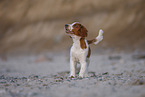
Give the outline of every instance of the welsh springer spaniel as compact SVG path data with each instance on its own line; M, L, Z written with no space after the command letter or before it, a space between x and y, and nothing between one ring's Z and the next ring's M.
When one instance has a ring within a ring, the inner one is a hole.
M75 77L75 73L76 65L78 62L81 64L80 73L79 71L79 76L80 78L87 77L89 63L89 59L91 52L89 45L90 44L98 44L101 40L102 42L103 36L103 30L100 29L99 34L95 39L90 40L86 40L85 37L87 37L87 32L88 32L86 28L81 24L79 22L75 22L71 24L65 24L65 30L66 34L70 36L73 40L73 44L70 51L70 76L68 77L73 78Z

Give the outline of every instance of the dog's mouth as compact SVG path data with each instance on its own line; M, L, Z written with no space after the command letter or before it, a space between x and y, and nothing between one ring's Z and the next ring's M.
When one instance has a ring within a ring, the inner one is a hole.
M66 29L66 33L69 34L74 34L74 32L72 31L68 31L70 30Z

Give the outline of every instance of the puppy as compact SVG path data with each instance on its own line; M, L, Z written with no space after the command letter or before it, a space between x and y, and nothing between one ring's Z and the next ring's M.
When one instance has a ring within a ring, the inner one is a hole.
M76 66L78 62L81 64L80 73L79 71L79 76L80 78L87 77L88 72L89 60L91 54L91 50L90 49L89 44L97 44L101 41L103 40L103 30L101 30L100 29L99 34L95 39L89 40L84 39L87 37L88 33L87 29L81 24L79 22L75 22L71 24L65 24L65 30L66 34L70 36L72 38L73 42L73 44L70 50L70 76L68 77L73 78L75 77L75 72Z

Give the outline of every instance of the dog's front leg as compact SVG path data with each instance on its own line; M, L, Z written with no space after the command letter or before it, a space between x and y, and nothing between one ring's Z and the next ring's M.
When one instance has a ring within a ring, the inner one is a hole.
M88 62L84 61L79 62L81 63L81 67L79 75L80 78L87 77L87 63Z
M71 57L70 60L70 76L68 77L73 78L75 77L75 71L76 67L75 69L76 65L76 60L75 62L74 58Z

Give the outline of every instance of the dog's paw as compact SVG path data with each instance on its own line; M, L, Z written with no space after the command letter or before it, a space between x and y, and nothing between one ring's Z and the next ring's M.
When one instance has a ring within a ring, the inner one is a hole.
M99 34L96 39L99 41L102 41L103 39L103 32L102 28L99 32Z
M87 78L88 76L88 74L83 74L85 75L79 75L79 78Z
M77 79L81 79L80 80L84 78L80 76L78 76Z
M100 41L99 42L103 40L103 35L102 35L100 37L99 35L96 39L98 40L96 41Z
M75 76L74 75L70 75L69 78L75 78Z
M98 43L103 40L103 33L104 33L102 29L100 29L99 32L99 34L96 38L97 41L93 43L95 44L99 44Z
M97 36L97 40L100 41L104 40L103 39L103 33L104 33L102 29L99 30L99 35Z

